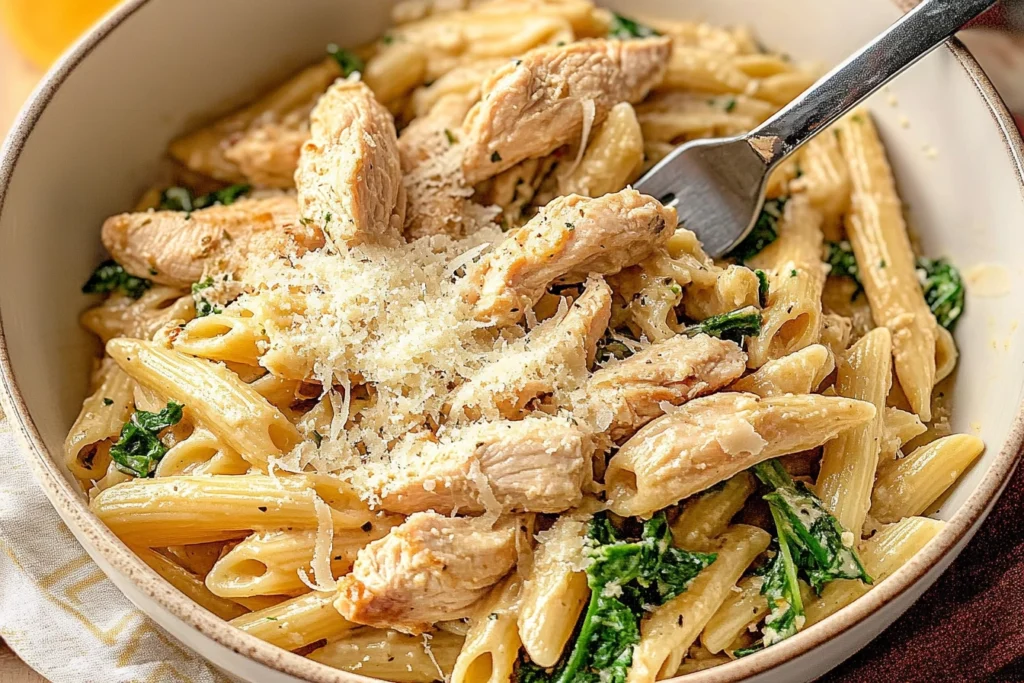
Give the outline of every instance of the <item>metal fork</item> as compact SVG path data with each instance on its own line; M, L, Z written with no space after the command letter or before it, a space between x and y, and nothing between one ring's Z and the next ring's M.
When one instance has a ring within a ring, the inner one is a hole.
M958 29L994 5L998 0L924 0L877 38L816 82L813 86L757 128L744 135L728 138L698 140L679 146L635 184L634 188L678 209L680 224L697 234L709 256L720 257L737 245L751 230L763 206L768 174L790 154L954 34Z

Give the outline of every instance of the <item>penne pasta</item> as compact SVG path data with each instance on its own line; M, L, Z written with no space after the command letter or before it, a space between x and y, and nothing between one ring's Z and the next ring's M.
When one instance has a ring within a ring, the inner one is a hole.
M278 647L294 651L322 640L343 637L359 626L344 619L333 606L334 595L327 593L313 592L286 600L275 605L234 618L230 623L245 632Z
M309 658L332 667L370 677L401 683L429 683L449 680L455 661L463 642L461 637L441 631L417 637L394 632L368 628L362 628L311 652Z
M555 666L573 632L575 625L589 598L590 593L584 571L584 538L586 530L585 522L573 517L565 516L558 519L549 530L538 534L538 545L534 552L533 561L525 576L517 618L519 635L524 649L534 663L543 667Z
M822 327L822 309L821 298L826 276L821 257L823 238L821 230L821 214L811 206L806 196L795 195L786 202L779 224L779 237L752 260L752 265L763 268L769 273L769 289L767 305L764 310L761 333L748 343L748 367L755 368L819 341Z
M708 621L701 635L701 643L709 652L716 654L731 648L731 644L738 638L748 632L748 628L755 625L770 612L767 600L761 592L764 581L763 577L751 575L744 578L737 584L737 590L730 591L723 603Z
M921 517L907 517L896 523L884 527L873 536L860 544L859 551L861 559L876 585L888 577L908 561L942 530L945 522ZM806 628L829 616L867 592L871 587L857 580L837 580L825 587L819 599L806 603Z
M149 566L173 586L199 605L222 619L229 620L246 614L248 610L234 602L222 598L212 593L204 584L201 578L183 568L164 555L144 547L137 547L132 550Z
M853 346L839 364L835 389L838 395L871 403L876 409L875 417L871 421L845 431L824 445L816 487L817 492L825 506L836 518L844 529L857 531L862 528L871 502L871 492L878 464L885 419L885 401L891 386L891 367L892 339L888 329L879 327L867 334Z
M742 509L750 495L756 490L756 484L753 476L747 472L742 472L723 482L721 486L713 488L686 502L680 514L671 526L674 541L677 546L687 550L704 551L714 546L718 536L725 532L733 518Z
M851 206L846 225L873 318L878 325L888 327L892 333L895 371L915 413L924 421L930 421L932 388L936 381L936 322L921 293L915 269L914 258L894 180L879 137L869 114L860 110L839 123L840 143L849 168L852 191Z
M769 546L770 535L761 529L744 525L736 525L720 536L715 546L716 560L695 578L687 591L652 611L650 615L641 625L641 638L633 653L633 661L627 679L628 683L652 683L660 678L672 676L681 663L684 655L700 634L713 614L717 611L750 563Z
M117 441L123 425L129 418L134 408L134 381L119 368L108 360L100 371L102 378L98 387L84 402L78 416L72 426L63 446L64 464L75 477L81 480L101 479L110 465L109 448Z
M923 514L984 450L984 444L979 438L969 435L956 434L938 439L920 447L904 458L887 463L880 471L872 496L871 509L873 517L881 522L896 522L903 518Z
M295 427L277 410L251 388L222 366L163 348L153 343L126 339L117 339L107 343L108 352L127 374L137 381L164 396L183 404L188 411L254 466L265 470L269 457L283 455L301 442L301 437Z
M218 559L205 578L207 587L218 596L230 598L288 594L305 590L305 585L300 578L299 570L308 569L314 557L317 534L315 530L284 530L254 533L239 543ZM386 523L369 524L369 530L355 529L338 530L334 533L330 562L332 573L336 578L350 571L358 552L369 543L382 537L390 531L391 525Z
M450 683L506 683L511 680L521 644L517 629L517 615L522 587L522 582L516 573L515 573L492 590L471 619L469 629L450 675Z
M212 314L192 320L174 337L173 348L185 354L213 360L226 361L254 366L258 365L261 354L260 346L267 343L267 337L258 326L251 312L245 309L228 308L226 312Z
M814 392L835 368L835 359L831 351L823 345L815 344L768 362L756 371L730 385L730 390L751 393L763 398L788 394L805 394Z
M610 461L604 477L611 511L623 516L646 516L765 460L816 447L846 429L873 420L876 411L872 405L861 401L812 395L792 395L760 399L748 394L724 393L694 400L649 424L623 445Z
M306 477L271 477L264 475L218 476L201 475L129 480L104 490L91 501L91 509L126 543L151 547L220 541L245 537L249 531L261 529L318 529L318 521L315 504L319 492L328 505L337 506L331 513L336 529L355 528L374 521L374 516L353 494L343 495L344 484L338 483L334 493L326 482L317 487Z

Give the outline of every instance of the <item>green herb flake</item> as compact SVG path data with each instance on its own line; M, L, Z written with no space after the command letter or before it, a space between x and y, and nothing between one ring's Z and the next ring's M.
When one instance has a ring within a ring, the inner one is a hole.
M690 337L705 334L714 337L732 341L742 345L744 337L757 336L761 333L762 319L761 312L752 306L748 307L717 316L710 317L699 323L690 326L684 329L683 333Z
M140 410L135 411L129 420L122 428L119 439L110 449L109 454L117 469L123 473L142 478L152 476L160 459L165 455L168 449L159 438L159 432L178 423L182 418L183 405L171 400L164 409L156 413Z
M99 265L82 288L82 292L88 294L96 294L111 293L118 291L133 299L139 299L153 284L150 280L133 276L127 273L121 265L112 260L108 260Z
M345 49L341 48L336 44L330 43L326 47L328 55L334 59L340 68L344 77L347 77L356 72L363 72L365 68L365 64L362 59L353 53Z
M196 315L197 318L205 317L209 315L222 313L222 309L213 305L204 297L200 295L202 291L211 287L214 285L214 279L209 275L205 280L192 284L191 291L195 303Z
M235 184L230 186L196 197L189 188L180 186L173 186L166 189L162 192L158 209L163 210L189 213L216 205L230 205L250 192L252 188L247 184Z
M782 216L787 197L779 198L765 201L763 208L750 233L735 247L731 251L728 256L741 263L749 260L778 238L778 223Z
M609 29L608 37L623 40L654 37L661 35L652 28L617 13L613 13L613 17Z
M924 297L938 323L948 330L952 330L963 312L965 303L965 290L961 274L957 268L944 259L930 259L921 257L916 260L917 273L923 292Z

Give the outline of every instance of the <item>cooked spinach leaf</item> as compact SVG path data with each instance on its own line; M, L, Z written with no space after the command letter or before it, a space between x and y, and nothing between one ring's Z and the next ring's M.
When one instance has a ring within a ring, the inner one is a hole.
M359 56L348 50L339 47L337 44L332 43L327 46L327 53L336 61L340 68L344 77L347 77L356 72L363 72L365 68L365 63Z
M802 625L804 612L797 578L802 575L818 594L827 583L839 579L859 579L869 584L873 583L852 545L851 534L846 532L835 517L826 510L821 500L802 483L794 481L776 459L757 464L752 471L771 491L765 495L776 527L777 552L759 573L765 578L761 591L766 597L772 610L762 630L762 640L753 647L735 652L739 657L771 645L795 634Z
M171 400L164 409L156 413L140 410L135 411L128 422L122 428L119 440L110 448L110 456L119 471L137 477L147 477L153 474L159 461L166 453L168 449L159 438L159 432L178 423L182 418L182 405Z
M529 662L520 663L516 679L521 683L593 683L598 680L619 683L626 681L634 647L640 640L639 625L645 606L660 605L685 591L696 576L717 558L714 554L692 553L674 547L665 514L660 513L644 524L640 539L633 541L625 540L604 514L599 514L591 521L588 532L588 554L591 562L586 571L591 598L577 630L575 643L570 653L553 669L546 670Z
M188 213L215 205L230 205L251 191L251 186L247 184L236 184L196 197L189 188L181 186L173 186L166 189L162 192L158 209L163 210L184 212Z
M939 324L951 331L964 310L965 296L965 289L959 270L944 259L930 259L922 257L917 259L916 268L926 301Z
M661 35L657 31L634 20L614 12L613 17L609 29L608 37L623 40L653 37Z
M758 336L761 330L762 320L761 312L752 306L719 315L710 317L699 323L689 326L682 332L691 337L702 334L732 341L742 345L744 337L751 336Z
M750 233L735 247L726 255L742 264L749 260L778 238L778 223L782 216L785 204L789 197L780 197L776 199L766 200L762 210Z
M223 310L212 304L205 298L200 295L202 291L211 287L215 284L212 277L208 276L205 280L191 284L191 292L195 303L196 317L198 318L207 316L211 314L219 314Z
M139 299L153 284L150 280L133 276L127 273L121 265L112 260L107 260L99 265L82 288L82 292L87 294L121 292L133 299Z

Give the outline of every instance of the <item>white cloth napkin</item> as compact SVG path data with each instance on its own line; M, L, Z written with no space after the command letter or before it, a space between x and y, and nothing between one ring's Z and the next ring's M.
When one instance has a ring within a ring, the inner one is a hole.
M25 663L55 683L123 683L143 681L194 683L221 683L229 680L202 659L179 644L130 603L94 564L53 509L32 476L6 420L0 412L0 604L0 636Z

